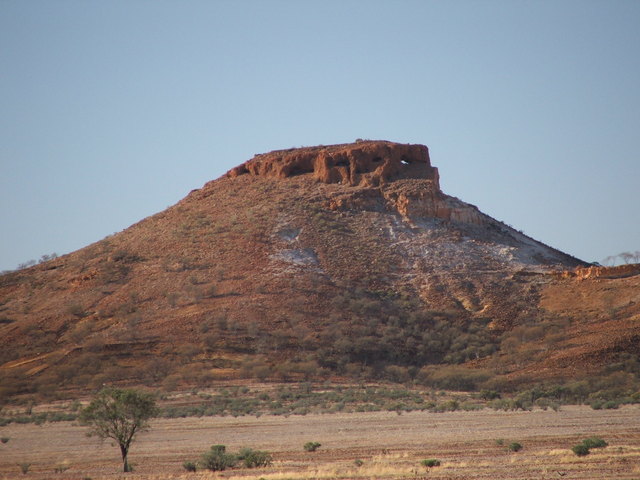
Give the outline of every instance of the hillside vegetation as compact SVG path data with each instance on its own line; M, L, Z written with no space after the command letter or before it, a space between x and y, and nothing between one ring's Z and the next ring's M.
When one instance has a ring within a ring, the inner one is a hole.
M427 150L383 142L363 142L349 145L276 152L255 159L190 194L178 204L79 251L0 277L0 398L75 396L108 384L160 386L166 390L240 379L267 381L323 381L329 379L414 383L438 388L507 390L535 385L585 381L584 390L601 392L617 389L619 394L637 392L639 371L637 322L640 318L640 269L578 276L585 263L534 240L440 190L436 168L431 167Z

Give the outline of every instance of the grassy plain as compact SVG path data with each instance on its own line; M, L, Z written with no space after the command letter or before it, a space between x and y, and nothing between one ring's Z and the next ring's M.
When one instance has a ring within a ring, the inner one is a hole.
M34 424L11 424L0 428L0 436L9 438L9 442L0 444L0 479L30 478L35 479L149 480L217 478L251 480L354 478L398 479L403 478L476 479L640 479L640 407L628 406L615 410L596 410L583 406L565 406L559 411L506 412L489 410L438 413L422 412L398 413L388 412L317 414L303 416L219 417L160 419L153 422L151 431L140 435L129 453L136 472L128 474L119 473L120 461L117 446L84 436L86 429L72 422L47 423L39 426ZM187 473L181 465L186 460L196 461L213 444L224 444L233 452L245 447L271 451L275 460L271 467L253 470L237 469L216 473L205 471ZM587 457L576 457L570 448L590 436L600 436L610 444L607 448L593 450ZM322 445L316 452L305 452L302 445L310 441L319 441ZM419 463L424 459L438 459L442 464L428 469ZM515 440L524 446L520 452L512 452L506 447ZM19 464L30 464L28 473L23 476Z

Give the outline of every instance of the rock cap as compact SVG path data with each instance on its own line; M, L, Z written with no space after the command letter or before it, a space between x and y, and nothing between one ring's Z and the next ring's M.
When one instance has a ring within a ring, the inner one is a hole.
M425 145L415 144L405 144L376 140L364 140L349 144L295 148L284 150L278 150L255 156L250 160L227 172L226 176L232 178L247 174L283 178L309 174L319 181L326 183L339 183L354 186L377 186L399 179L412 178L433 180L438 183L438 169L431 166L428 149Z

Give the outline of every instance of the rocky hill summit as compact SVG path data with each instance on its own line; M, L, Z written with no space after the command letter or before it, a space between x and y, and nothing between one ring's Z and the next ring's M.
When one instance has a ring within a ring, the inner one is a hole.
M323 183L336 183L354 186L375 186L388 183L401 178L411 178L426 179L438 182L438 170L430 165L428 148L423 145L412 145L400 144L384 141L361 141L354 144L346 144L274 151L266 154L257 155L252 159L228 172L227 176L231 178L246 174L285 178L309 173L314 178Z
M5 347L0 354L0 396L87 390L106 383L162 385L165 389L223 381L344 379L411 382L442 388L509 388L517 384L574 378L582 372L608 372L612 365L627 365L639 352L635 326L640 314L639 274L608 278L605 271L590 277L581 273L588 265L482 213L478 208L442 192L426 146L378 141L361 141L351 144L281 150L259 155L194 191L177 204L122 231L68 255L0 277L0 331Z
M491 241L491 233L500 234L511 239L505 241L515 248L530 250L529 256L537 258L531 260L529 264L555 265L560 268L577 266L585 263L533 240L480 212L476 207L444 194L440 189L438 169L431 166L428 148L423 145L413 145L399 144L386 141L361 141L357 143L284 150L259 155L228 172L225 177L235 178L241 175L263 176L284 179L306 174L321 183L346 185L359 188L345 189L331 198L327 206L330 210L337 211L363 210L386 211L397 213L407 225L416 227L420 222L437 220L485 227L494 232L475 231L471 235L479 239L484 236Z

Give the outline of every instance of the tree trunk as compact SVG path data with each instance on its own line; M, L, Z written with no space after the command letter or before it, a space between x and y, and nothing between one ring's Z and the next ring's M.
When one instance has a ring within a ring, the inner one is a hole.
M125 445L120 445L121 452L123 461L123 470L126 474L127 473L132 471L130 465L129 465L127 460L128 450Z

